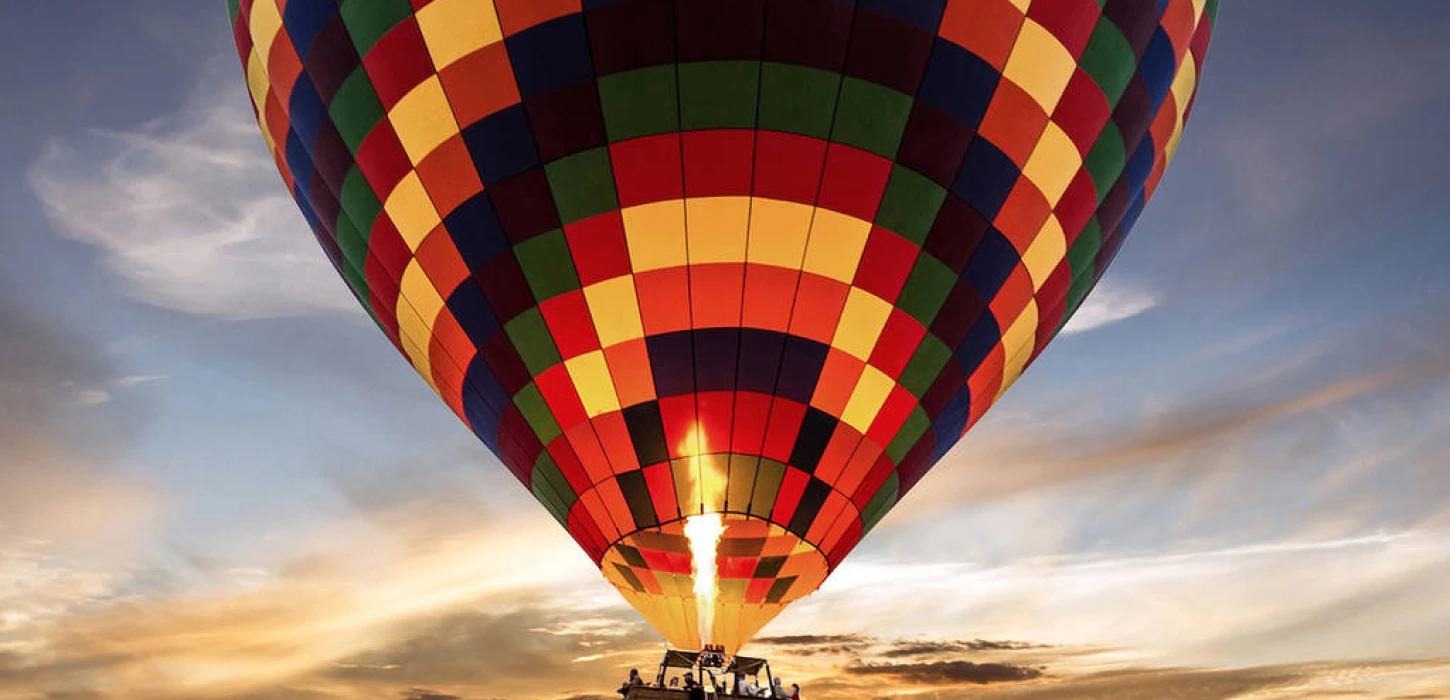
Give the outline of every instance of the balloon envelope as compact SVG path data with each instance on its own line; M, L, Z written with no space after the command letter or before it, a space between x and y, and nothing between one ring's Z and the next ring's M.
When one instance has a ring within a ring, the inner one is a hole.
M733 651L792 601L811 592L1042 351L1100 277L1157 184L1182 132L1211 33L1214 0L230 0L236 43L265 141L319 242L363 305L421 376L572 535L620 592L672 642L691 649L701 642L684 516L725 513L711 639Z

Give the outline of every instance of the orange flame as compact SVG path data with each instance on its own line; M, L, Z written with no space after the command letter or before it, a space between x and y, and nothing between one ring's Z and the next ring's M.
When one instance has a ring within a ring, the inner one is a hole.
M718 587L716 560L719 541L725 530L723 515L703 512L719 503L725 487L724 479L705 463L702 457L707 451L705 436L696 424L688 433L682 451L689 456L690 464L689 472L700 499L701 514L688 516L683 530L691 548L692 562L693 588L696 600L701 646L711 643Z

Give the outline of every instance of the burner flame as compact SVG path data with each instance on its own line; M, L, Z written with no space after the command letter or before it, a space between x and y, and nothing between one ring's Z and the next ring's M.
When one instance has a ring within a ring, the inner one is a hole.
M725 530L722 514L712 513L688 517L683 530L689 542L692 555L693 585L696 600L700 638L702 647L711 643L718 584L716 568L716 558L719 541Z

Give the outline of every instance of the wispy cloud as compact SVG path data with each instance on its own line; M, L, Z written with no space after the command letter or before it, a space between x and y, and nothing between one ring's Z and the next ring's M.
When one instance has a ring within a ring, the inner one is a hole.
M1161 298L1159 294L1151 290L1126 284L1108 282L1097 285L1061 330L1062 335L1080 333L1106 326L1141 314L1159 305Z
M781 631L810 629L824 634L863 629L913 629L930 641L965 629L995 637L1036 640L1060 646L1107 646L1115 650L1095 660L1095 665L1151 662L1223 666L1316 659L1417 657L1447 648L1450 611L1428 603L1434 589L1450 571L1450 530L1404 532L1335 540L1294 540L1217 549L1181 546L1179 551L1159 554L1105 553L1024 558L998 565L919 559L904 555L847 561L815 595L798 602L778 620ZM978 654L1058 654L1060 647L969 651Z
M111 380L116 387L129 388L139 385L166 379L166 375L160 374L143 374L126 376Z
M1042 676L1042 671L1036 668L997 663L977 663L969 661L937 661L939 662L867 664L846 667L846 672L861 675L875 675L888 676L897 681L908 685L923 684L985 684L1017 682L1035 679Z
M352 516L325 533L301 533L298 558L265 576L211 590L196 585L119 598L82 590L93 604L68 607L46 625L18 624L36 636L30 644L0 650L0 698L42 689L107 700L150 698L309 698L507 698L537 699L606 697L630 667L651 669L661 649L655 636L554 533L546 517L499 538L500 523L486 518L471 530L418 504ZM1296 698L1322 691L1360 690L1368 697L1445 691L1446 662L1355 662L1219 668L1163 667L1141 648L1131 654L1095 643L1135 642L1170 648L1188 638L1264 629L1329 600L1304 582L1325 579L1318 571L1359 572L1327 579L1340 591L1361 589L1446 555L1446 534L1419 533L1359 541L1315 542L1165 556L1067 559L986 569L962 565L848 564L843 580L802 603L808 610L752 650L771 659L773 670L815 697L858 700L904 695L925 697L1132 698ZM1054 642L958 641L930 634L962 627L1013 630L1015 638ZM914 640L884 641L855 630L896 630L909 626L928 635ZM1404 630L1403 616L1388 620L1368 637ZM72 585L114 590L115 582L80 579ZM1343 635L1343 631L1315 629L1313 635Z
M281 181L258 130L233 56L211 64L181 110L131 130L98 132L83 140L49 142L28 176L58 232L97 247L107 268L122 279L124 291L145 303L191 313L241 319L320 313L358 313L356 303L328 263Z
M600 594L612 591L545 515L509 525L487 519L469 528L451 518L440 523L422 503L408 508L344 518L316 531L291 535L298 547L284 564L245 578L211 577L137 595L119 595L128 582L106 580L107 590L89 592L93 602L13 629L28 651L0 670L0 689L6 680L32 687L86 689L115 699L226 697L293 682L301 678L377 676L445 680L441 664L458 669L477 662L477 653L526 654L518 637L562 640L550 643L577 654L579 638L617 639L583 630L557 635L526 630L596 614L594 597L577 595L592 585ZM621 618L615 626L640 631L643 627ZM618 615L627 609L613 600L608 613ZM406 656L408 667L401 670L391 656ZM52 591L53 582L39 581L33 587ZM489 622L475 629L471 615ZM477 637L459 637L464 629L474 629ZM487 613L472 610L486 604Z

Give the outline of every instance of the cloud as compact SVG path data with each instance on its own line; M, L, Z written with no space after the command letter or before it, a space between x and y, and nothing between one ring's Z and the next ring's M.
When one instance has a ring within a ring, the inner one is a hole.
M1133 286L1110 283L1100 284L1092 290L1062 329L1061 334L1076 334L1103 327L1141 314L1159 305L1161 301L1160 295L1153 291Z
M1180 542L1172 552L1114 552L1017 557L1000 564L934 561L909 552L861 557L845 562L815 594L794 604L778 621L780 631L817 630L823 635L865 629L909 629L929 640L947 639L964 629L995 637L1031 640L1051 648L947 652L918 661L958 658L1028 666L1059 665L1078 650L1093 648L1097 657L1074 660L1075 665L1125 664L1147 661L1158 664L1225 666L1296 662L1313 659L1412 658L1450 648L1450 608L1435 604L1434 588L1450 574L1450 529L1433 531L1416 530L1333 540L1301 540L1227 547ZM870 652L889 662L894 646Z
M434 512L425 501L354 513L308 531L287 533L294 549L281 563L241 577L226 575L227 565L213 562L192 576L178 576L123 596L135 581L109 579L90 603L21 627L25 652L0 669L0 689L10 686L104 692L106 698L227 698L278 686L322 692L347 680L400 679L397 684L450 691L439 680L473 681L476 673L514 673L538 658L558 666L579 653L581 639L604 638L589 632L555 635L525 629L606 614L618 617L628 611L590 563L546 515L473 512L471 522L462 522L457 508ZM628 617L616 621L639 636L641 626Z
M1012 696L1034 700L1157 700L1167 697L1192 698L1196 700L1227 700L1231 698L1250 697L1251 693L1289 684L1302 679L1304 674L1293 669L1263 668L1216 670L1188 669L1150 669L1133 668L1092 674L1049 685L1027 689Z
M116 386L124 388L128 388L165 379L167 376L160 374L144 374L142 375L134 375L122 377L112 380L112 383Z
M48 142L28 177L57 231L97 248L107 268L122 280L124 292L148 304L195 314L245 319L322 313L360 315L357 304L332 268L285 188L263 143L233 56L211 62L180 111L126 131L96 132L79 142Z
M766 646L767 650L760 652L768 654L785 653L797 658L806 657L824 657L859 654L877 643L874 637L862 634L835 634L829 635L807 634L793 634L758 638L751 641L752 646L757 645Z
M968 641L947 640L943 641L899 641L881 654L887 658L937 655L973 651L1016 651L1048 648L1051 646L1024 642L976 640Z
M984 684L1018 682L1036 679L1043 675L1040 669L1007 664L989 663L980 664L967 661L945 661L939 662L904 664L869 664L845 667L845 672L860 675L885 675L906 684Z
M1247 466L1235 454L1252 446L1271 444L1284 468L1260 472L1265 481L1293 465L1303 466L1337 459L1331 454L1284 454L1282 450L1331 444L1335 436L1379 432L1390 446L1414 448L1409 460L1423 459L1443 445L1443 435L1429 435L1423 445L1389 437L1398 426L1436 424L1434 389L1450 384L1450 327L1439 312L1432 316L1422 310L1352 323L1333 332L1298 335L1285 360L1250 373L1248 364L1235 381L1177 393L1167 405L1148 405L1150 382L1161 381L1149 374L1117 376L1112 387L1090 387L1075 396L1055 395L1054 403L1015 424L993 415L951 452L921 482L931 485L908 494L909 505L882 522L888 528L919 521L972 502L1030 492L1088 479L1140 471L1185 478L1200 477L1213 470L1236 471ZM1355 414L1364 424L1340 424L1334 416L1371 403L1382 405L1391 423L1371 426L1369 415ZM1314 434L1307 446L1284 443L1284 435ZM1419 422L1405 423L1397 410L1418 414ZM1113 403L1111 412L1094 411L1092 402ZM1130 399L1140 396L1145 402L1135 406ZM1239 358L1219 358L1223 362L1239 362Z
M776 646L813 646L827 644L862 644L870 642L872 638L859 634L820 635L805 634L801 635L787 635L755 638L754 643Z

